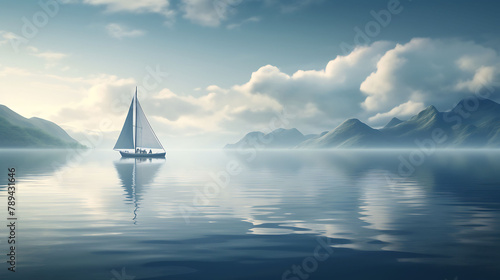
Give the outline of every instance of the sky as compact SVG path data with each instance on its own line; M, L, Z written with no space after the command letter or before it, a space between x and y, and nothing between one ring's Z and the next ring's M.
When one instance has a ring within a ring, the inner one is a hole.
M382 127L394 116L405 120L431 104L443 111L449 110L462 99L473 94L485 92L490 99L500 102L497 91L500 81L500 32L499 5L492 1L364 0L339 1L315 0L60 0L23 1L3 0L0 11L0 103L26 117L39 117L55 122L80 141L90 140L97 148L111 148L118 137L136 86L140 101L157 135L166 148L217 148L236 141L251 131L269 131L277 127L296 128L305 134L318 133L333 129L348 118L357 118L373 127Z

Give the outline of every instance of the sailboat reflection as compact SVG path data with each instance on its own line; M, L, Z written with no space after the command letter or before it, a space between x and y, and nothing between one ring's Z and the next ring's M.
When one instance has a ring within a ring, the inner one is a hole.
M127 201L131 201L134 205L134 215L133 219L135 225L137 221L137 213L140 205L140 201L145 192L147 186L149 186L154 180L161 166L165 163L166 159L140 158L122 158L118 161L115 161L114 164L117 171L123 187L125 189Z

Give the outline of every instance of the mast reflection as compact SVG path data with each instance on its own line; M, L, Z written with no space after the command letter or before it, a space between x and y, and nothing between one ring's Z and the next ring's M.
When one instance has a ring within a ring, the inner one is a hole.
M125 194L127 201L131 201L134 205L134 215L133 220L135 225L137 222L137 214L140 207L140 202L146 191L147 187L151 185L157 175L159 170L166 160L165 159L147 158L122 158L119 160L114 162L115 168L117 171L123 187L126 193Z

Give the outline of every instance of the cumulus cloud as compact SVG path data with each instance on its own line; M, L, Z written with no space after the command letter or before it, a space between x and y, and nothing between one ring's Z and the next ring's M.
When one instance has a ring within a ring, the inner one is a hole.
M404 44L399 44L394 48L388 51L379 61L377 65L377 70L367 77L360 87L361 91L367 96L361 106L369 112L377 112L389 110L404 103L411 101L428 105L434 105L441 109L447 109L456 101L474 93L479 87L497 87L499 80L500 59L494 50L467 41L418 38Z
M125 26L115 23L111 23L106 26L107 33L112 37L119 39L121 39L125 37L137 37L141 36L145 34L145 31L137 29L132 29L128 28Z
M370 73L376 70L377 61L395 44L387 42L377 42L370 46L358 47L350 54L346 56L338 56L329 62L323 70L300 70L291 75L284 73L277 67L269 65L262 67L252 74L248 82L240 86L235 86L234 89L256 95L262 95L271 97L290 110L296 111L298 115L302 115L308 112L308 118L302 119L303 125L331 125L348 117L355 117L359 115L361 110L360 103L364 100L359 91L359 86Z

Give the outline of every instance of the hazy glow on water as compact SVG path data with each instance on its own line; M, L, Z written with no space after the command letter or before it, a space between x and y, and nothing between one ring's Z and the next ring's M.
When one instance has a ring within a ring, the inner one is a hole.
M471 275L495 276L500 272L495 266L500 260L500 178L497 173L500 165L500 151L440 151L428 156L409 174L402 176L400 171L401 157L408 158L410 151L280 151L258 152L254 158L234 152L212 151L171 151L165 160L143 161L121 160L115 152L97 150L72 163L67 163L68 153L60 151L1 151L0 202L6 206L7 167L13 166L17 168L19 229L18 236L18 273L10 275L5 264L0 269L0 276L15 279L109 279L114 277L111 271L126 268L127 273L139 279L167 279L173 275L179 279L281 279L283 272L312 254L317 245L316 236L328 238L335 250L331 257L310 274L311 279L329 279L344 274L356 279L371 275L371 279L454 279L477 279ZM207 190L207 185L214 182L212 175L226 170L229 162L237 163L242 172L229 177L227 187ZM3 253L7 249L6 232L0 244ZM6 222L6 211L1 211L0 217ZM382 276L388 271L394 274Z

